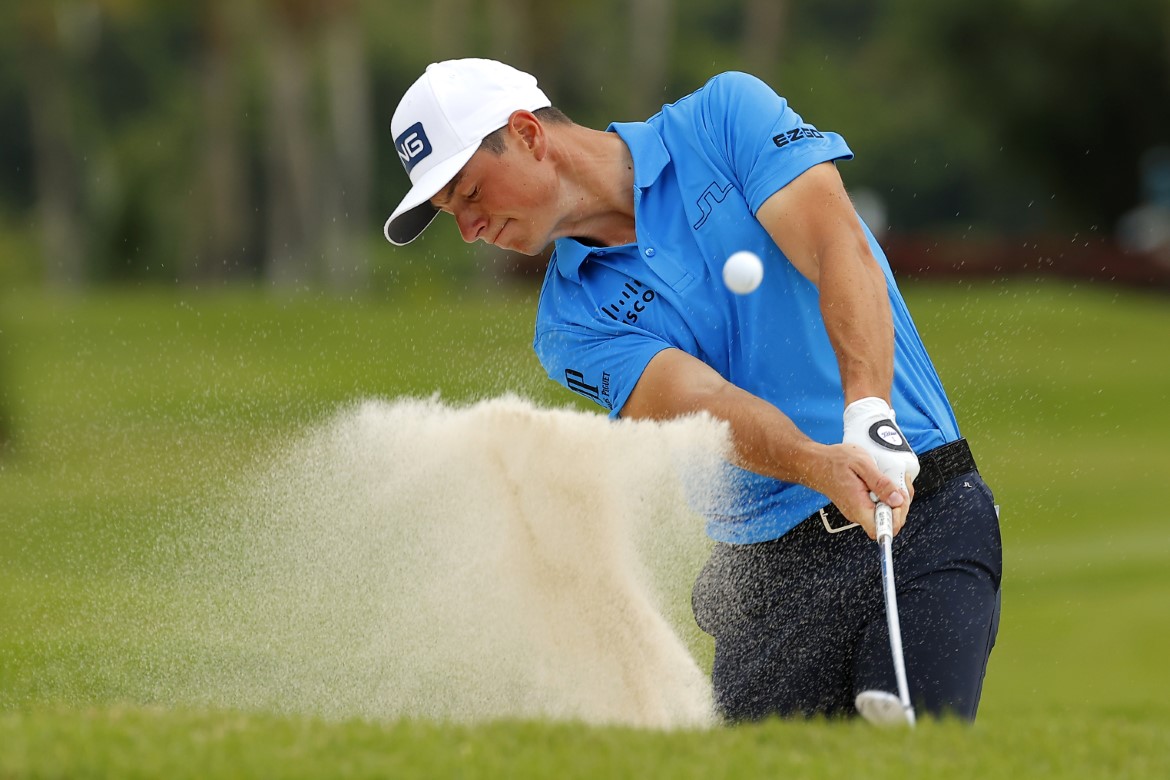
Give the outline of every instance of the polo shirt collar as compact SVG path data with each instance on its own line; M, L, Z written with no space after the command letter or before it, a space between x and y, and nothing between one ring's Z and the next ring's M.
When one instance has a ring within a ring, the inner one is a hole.
M617 133L629 147L634 161L635 187L645 189L654 184L671 159L669 154L657 130L645 122L632 122L628 123L612 123L607 130Z
M634 165L635 188L640 191L648 188L656 182L671 158L657 131L644 121L643 122L613 123L606 130L618 133L630 150ZM580 281L580 266L590 254L600 249L587 246L572 238L564 238L556 240L553 260L559 273L575 283Z

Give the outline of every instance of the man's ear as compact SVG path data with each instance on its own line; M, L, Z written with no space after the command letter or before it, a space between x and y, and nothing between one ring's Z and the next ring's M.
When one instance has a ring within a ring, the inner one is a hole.
M509 129L532 154L538 160L543 158L547 150L547 138L542 123L533 113L525 110L519 110L512 113L509 119Z

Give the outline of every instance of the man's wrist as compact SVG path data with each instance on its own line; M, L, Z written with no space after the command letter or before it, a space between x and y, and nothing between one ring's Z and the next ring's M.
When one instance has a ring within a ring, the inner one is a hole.
M863 414L878 413L884 414L888 416L894 416L894 409L887 400L875 395L867 395L866 398L861 398L850 403L845 408L845 417L858 416Z
M885 399L874 396L870 396L853 401L844 408L843 419L846 428L855 423L877 417L887 418L891 420L896 420L895 412Z
M809 439L799 443L788 453L786 473L780 477L785 481L794 482L818 490L824 487L827 474L830 470L829 465L831 446Z

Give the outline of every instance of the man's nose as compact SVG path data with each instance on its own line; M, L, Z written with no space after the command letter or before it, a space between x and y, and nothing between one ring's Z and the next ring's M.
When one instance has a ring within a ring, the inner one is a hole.
M477 208L467 207L458 211L455 216L463 240L468 243L472 243L479 237L487 221L485 217Z

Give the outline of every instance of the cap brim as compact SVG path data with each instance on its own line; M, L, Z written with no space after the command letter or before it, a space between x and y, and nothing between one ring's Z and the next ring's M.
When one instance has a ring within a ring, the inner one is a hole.
M429 201L453 179L479 148L477 143L440 163L425 173L406 195L384 225L384 235L388 241L398 246L406 245L416 239L434 219L438 211Z
M389 242L398 246L405 246L417 238L434 219L439 211L428 200L417 206L387 220L384 227L384 235Z

